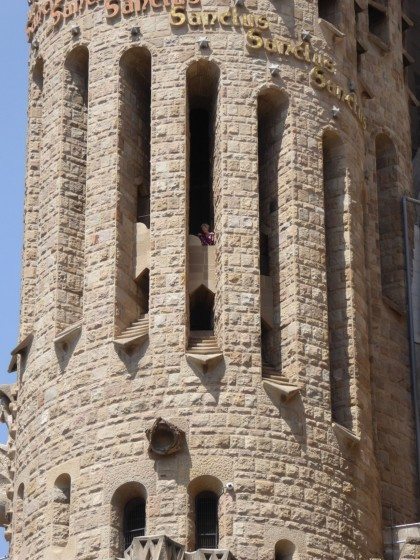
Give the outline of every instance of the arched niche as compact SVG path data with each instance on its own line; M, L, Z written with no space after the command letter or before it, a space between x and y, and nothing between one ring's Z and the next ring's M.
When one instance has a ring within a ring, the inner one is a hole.
M289 111L289 100L285 92L276 87L266 87L259 92L257 99L258 139L259 225L260 251L260 275L261 303L262 337L265 343L264 360L277 368L281 368L281 347L280 320L274 321L275 317L281 318L280 303L280 274L282 259L280 240L280 217L287 180L287 167L284 155L289 139L287 119ZM269 356L266 348L271 348L272 352Z
M223 512L221 506L221 498L224 490L223 483L215 477L210 475L203 475L191 481L188 487L188 549L192 551L202 548L218 548L220 536L219 529L223 522Z
M147 274L145 269L150 267L150 176L151 140L151 96L152 60L150 52L144 47L136 46L125 51L120 60L119 67L120 76L119 99L119 166L117 240L118 249L117 272L117 299L119 311L117 318L117 331L122 332L139 319L142 314L146 313L145 294L139 287L138 277L142 274Z
M131 542L128 545L129 536L129 532L132 531L133 538L136 536L141 536L141 533L145 534L147 520L146 515L147 495L145 487L138 482L128 482L121 485L114 493L111 500L110 539L110 551L112 557L119 557L123 556L124 552ZM133 526L138 524L138 527Z

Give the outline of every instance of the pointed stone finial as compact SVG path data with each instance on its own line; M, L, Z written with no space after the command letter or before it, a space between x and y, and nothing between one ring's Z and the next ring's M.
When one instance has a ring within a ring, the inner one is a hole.
M80 26L76 25L72 25L71 29L71 34L75 37L79 35L81 31Z
M310 42L311 40L311 35L309 31L305 30L303 30L301 34L301 37L304 42Z
M280 66L281 65L272 63L272 64L269 65L268 68L270 72L271 76L278 76L280 72Z
M334 119L338 118L338 117L340 113L340 108L336 107L338 106L333 106L332 111L332 115Z
M202 36L197 39L197 43L198 43L200 49L205 49L209 48L209 40L206 36Z

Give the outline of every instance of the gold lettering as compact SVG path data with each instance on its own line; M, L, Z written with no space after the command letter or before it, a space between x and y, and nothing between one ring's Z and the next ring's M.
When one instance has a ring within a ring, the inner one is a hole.
M64 8L64 13L63 11L64 17L64 18L68 18L73 16L76 12L76 8L77 8L74 2L73 3L67 4Z
M257 27L259 27L261 29L269 29L269 23L266 16L259 16L257 19Z
M191 12L187 14L188 20L189 25L193 27L201 26L202 24L201 14L198 12Z
M295 57L299 59L300 60L304 60L308 62L310 62L310 48L308 43L306 41L295 47L294 52Z
M63 0L55 0L55 1L52 14L53 20L53 26L57 26L61 23L63 19L62 6Z
M121 13L124 15L128 15L133 13L134 11L134 7L133 0L124 0L121 6Z
M319 53L316 52L313 54L312 61L316 66L323 66L323 59L321 55Z
M264 46L262 45L264 44L263 40L259 31L255 30L252 30L248 31L246 36L247 44L250 48L255 49L259 49Z
M232 22L233 26L239 26L240 24L240 22L238 18L237 10L234 7L232 10Z
M267 51L272 53L276 52L276 47L275 42L271 39L264 39L264 47Z
M355 94L353 93L348 93L344 98L344 100L352 111L354 112L356 107L357 99Z
M321 89L325 88L327 84L325 78L324 71L321 67L317 66L315 67L314 67L310 73L310 79L313 86L318 88Z
M42 11L45 17L46 16L51 12L51 0L47 0L42 6Z
M184 12L184 9L180 6L179 6L172 8L172 9L170 13L170 24L173 26L181 26L185 24L186 20L186 16Z
M119 14L120 8L119 4L117 4L117 0L105 0L106 18L111 18L115 17Z
M335 66L334 62L327 58L324 58L323 62L323 66L329 71L333 73L335 73Z
M217 23L218 19L218 17L217 13L213 12L202 12L202 22L204 26L211 26Z
M294 55L294 48L292 44L287 42L285 43L286 47L284 54L287 56Z
M285 50L288 44L283 41L277 41L277 49L279 54L283 55L285 54Z
M232 25L232 22L227 20L231 20L231 14L229 9L227 12L221 12L219 15L219 21L221 25L230 26Z
M255 26L254 22L254 18L252 14L247 14L249 15L244 14L242 17L242 26L245 28L252 28Z

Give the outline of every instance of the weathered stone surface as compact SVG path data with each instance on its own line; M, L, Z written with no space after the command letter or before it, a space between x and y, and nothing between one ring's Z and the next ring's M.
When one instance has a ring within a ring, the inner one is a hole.
M417 483L414 465L415 451L398 201L411 187L409 112L402 59L401 2L387 2L388 45L369 31L368 1L341 2L331 23L320 22L317 2L305 0L245 0L245 6L225 0L190 1L171 16L169 2L145 1L142 13L129 13L140 1L64 1L54 20L47 0L30 3L34 27L30 57L30 89L22 301L20 342L33 333L30 350L14 356L13 369L18 369L19 392L10 429L16 451L9 449L12 508L7 518L12 560L107 560L124 556L121 521L125 504L132 496L146 501L146 535L169 535L187 551L195 551L194 500L201 490L210 490L219 497L219 547L239 560L272 560L294 547L293 560L365 560L384 556L383 528L418 520ZM204 270L205 251L195 251L196 262L190 262L191 167L190 109L208 108L211 133L210 162L216 244ZM207 357L188 359L190 294L199 284L215 295L211 343L220 351L209 365ZM178 453L165 457L149 457L146 431L159 416L185 432L185 443ZM263 361L281 385L285 400L264 388ZM191 19L181 26L170 25L186 15ZM78 337L62 340L61 336L76 329ZM339 98L355 88L358 98ZM357 41L367 50L357 57ZM197 12L211 13L199 22ZM259 34L267 41L258 49Z

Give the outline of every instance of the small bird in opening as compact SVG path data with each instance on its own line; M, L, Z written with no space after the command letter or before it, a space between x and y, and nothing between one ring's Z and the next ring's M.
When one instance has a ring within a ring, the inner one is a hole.
M204 222L201 226L201 231L198 235L202 245L205 246L211 246L215 245L215 236L214 232L212 232L211 233L209 224L205 223Z

